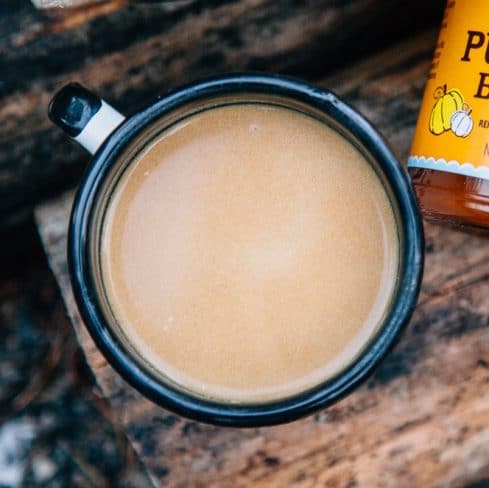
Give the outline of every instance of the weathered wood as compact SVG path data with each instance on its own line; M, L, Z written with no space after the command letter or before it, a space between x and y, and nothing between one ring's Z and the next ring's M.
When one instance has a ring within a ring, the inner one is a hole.
M279 72L315 79L424 26L432 25L441 14L444 0L410 0L317 0L277 2L273 0L190 0L144 4L117 0L110 0L82 9L58 9L56 15L37 10L28 0L2 0L0 4L0 196L0 227L23 217L39 201L75 184L87 160L82 150L68 141L48 120L46 114L49 99L56 90L70 80L80 80L128 113L169 88L198 77L233 70L263 70Z
M245 430L212 427L188 421L154 406L125 384L111 369L88 337L74 304L66 267L66 221L72 197L68 193L64 198L37 209L37 219L49 258L88 360L100 384L155 482L171 486L245 486L356 487L461 487L489 482L489 237L431 224L426 225L426 273L419 305L412 321L397 347L367 384L333 407L312 417L284 426ZM410 143L435 37L435 32L429 32L366 61L339 75L322 81L321 85L335 89L376 123L404 160Z
M71 8L77 8L81 6L85 6L91 3L100 3L104 0L31 0L35 7L41 9L48 9Z

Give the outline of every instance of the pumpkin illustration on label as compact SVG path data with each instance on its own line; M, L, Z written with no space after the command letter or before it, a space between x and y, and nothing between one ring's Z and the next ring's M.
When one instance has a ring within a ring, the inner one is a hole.
M446 131L448 131L452 129L451 120L452 116L458 111L462 111L464 104L464 100L460 91L456 89L447 90L447 86L446 84L435 89L434 96L436 102L432 110L429 124L429 128L432 133L436 135L439 135Z
M472 109L464 102L462 109L455 112L452 116L450 120L451 128L452 132L458 137L466 138L471 132L474 124L473 119L471 116Z

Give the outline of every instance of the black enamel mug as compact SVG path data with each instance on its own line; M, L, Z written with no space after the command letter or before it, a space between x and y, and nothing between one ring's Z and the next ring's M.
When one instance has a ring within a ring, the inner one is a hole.
M90 334L111 365L134 387L157 404L193 419L214 424L247 427L276 424L291 421L328 406L346 395L368 378L393 346L412 315L418 296L423 268L423 239L421 219L413 193L404 171L379 134L363 117L333 94L299 81L277 76L250 74L238 74L212 78L182 87L155 101L127 119L105 102L78 84L68 84L53 98L49 110L50 118L91 153L93 157L80 185L73 207L69 230L68 255L71 278L77 304ZM353 362L335 376L308 390L283 399L253 404L228 403L200 396L176 385L150 367L134 350L118 328L102 299L100 262L98 252L101 219L107 206L107 196L114 187L114 182L131 162L131 157L121 157L131 147L142 147L159 132L199 111L238 103L258 103L286 107L314 116L354 145L371 165L385 188L396 217L400 251L397 281L391 302L377 331Z

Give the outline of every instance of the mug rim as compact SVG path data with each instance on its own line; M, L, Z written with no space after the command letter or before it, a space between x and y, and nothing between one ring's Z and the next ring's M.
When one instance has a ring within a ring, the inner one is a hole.
M240 427L252 427L278 424L291 421L328 406L342 398L367 379L396 343L414 311L420 289L424 262L424 239L420 212L406 173L381 136L365 118L331 92L291 78L275 75L239 73L209 78L180 87L166 95L158 97L155 101L126 119L104 142L94 156L84 175L73 204L68 233L68 263L74 295L83 320L92 338L112 366L127 382L152 401L161 406L186 417L211 424ZM357 139L376 162L387 180L398 207L396 223L402 230L400 240L402 256L398 276L398 286L393 296L388 314L373 337L355 360L345 369L311 389L288 398L275 400L260 404L229 404L196 396L166 384L132 358L104 318L96 294L89 259L89 230L97 192L109 170L128 143L157 119L187 104L215 96L248 93L282 96L303 103L324 113Z

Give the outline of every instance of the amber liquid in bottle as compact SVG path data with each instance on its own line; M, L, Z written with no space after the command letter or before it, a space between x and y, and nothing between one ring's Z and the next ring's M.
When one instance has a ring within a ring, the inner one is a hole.
M481 227L489 227L489 180L435 170L419 168L409 168L409 173L423 214L430 219L447 221L453 223Z

